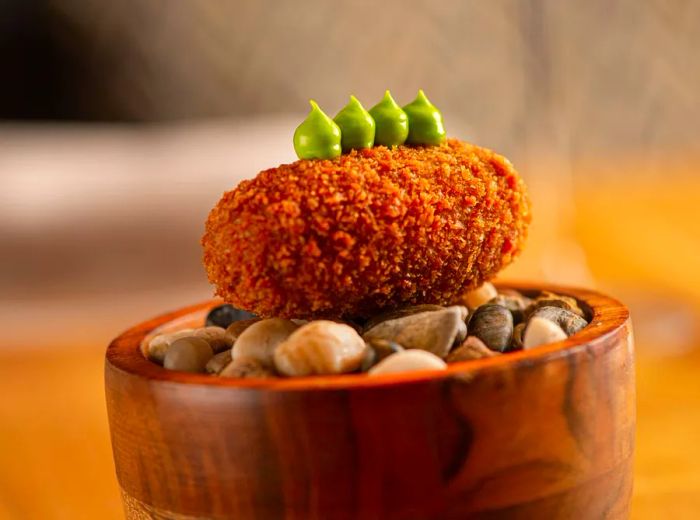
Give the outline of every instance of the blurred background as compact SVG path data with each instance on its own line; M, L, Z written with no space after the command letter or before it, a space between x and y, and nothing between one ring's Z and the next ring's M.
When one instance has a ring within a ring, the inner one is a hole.
M700 325L700 168L696 165L700 154L700 2L689 0L591 0L587 2L540 0L347 2L250 0L194 2L132 0L101 2L94 0L11 0L0 3L0 326L0 518L121 518L122 512L111 460L102 386L103 351L110 339L134 322L212 296L200 262L199 239L208 210L227 189L264 168L295 160L291 136L313 97L332 116L353 92L369 108L388 87L402 105L422 87L444 114L449 134L497 150L510 158L527 180L534 203L534 221L527 251L501 278L540 280L597 287L627 302L633 313L638 352L638 446L633 518L696 518L700 507Z

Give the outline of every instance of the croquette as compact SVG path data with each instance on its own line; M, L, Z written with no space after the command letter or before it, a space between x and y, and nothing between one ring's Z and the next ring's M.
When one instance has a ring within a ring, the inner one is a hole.
M209 214L203 239L204 262L210 282L216 286L217 295L234 305L259 315L292 318L318 318L365 317L399 306L427 303L445 305L457 301L461 295L493 277L522 250L531 216L524 182L507 159L489 150L450 138L443 145L430 147L380 146L352 152L331 160L301 160L263 171L225 194Z

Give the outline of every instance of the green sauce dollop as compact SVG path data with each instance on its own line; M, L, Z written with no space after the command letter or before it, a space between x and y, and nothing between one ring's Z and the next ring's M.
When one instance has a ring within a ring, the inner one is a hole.
M438 145L445 141L446 135L442 115L438 109L433 105L429 101L422 90L419 90L416 99L402 108L408 117L409 130L406 142L413 145Z
M375 121L362 105L356 97L351 95L349 103L335 116L334 121L340 128L341 132L341 141L342 151L345 153L353 149L369 148L373 146L375 138Z
M320 109L315 101L311 100L310 103L312 108L307 117L296 129L293 138L294 148L297 154L300 159L329 159L337 157L341 155L341 131L337 124Z
M409 124L407 115L396 103L387 89L383 98L380 102L370 109L369 113L376 123L375 144L387 146L399 145L405 142L409 132Z

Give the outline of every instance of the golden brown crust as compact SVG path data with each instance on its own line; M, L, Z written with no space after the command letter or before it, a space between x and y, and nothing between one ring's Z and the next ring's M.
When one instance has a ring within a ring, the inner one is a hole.
M508 160L488 150L453 139L438 147L377 147L353 152L333 160L301 160L264 171L225 194L210 213L202 241L208 278L217 288L217 294L235 306L266 316L311 318L316 317L366 316L385 308L407 304L430 303L446 304L492 277L521 251L530 219L529 204L524 184Z

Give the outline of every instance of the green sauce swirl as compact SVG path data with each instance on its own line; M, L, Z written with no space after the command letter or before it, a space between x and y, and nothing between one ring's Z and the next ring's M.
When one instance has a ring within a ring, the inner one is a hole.
M334 121L339 127L341 131L341 145L343 153L348 152L353 149L369 148L373 146L375 138L375 122L371 115L365 109L356 97L351 95L349 103L335 115Z
M380 102L370 109L369 113L374 120L376 125L375 138L375 144L387 146L399 145L405 142L409 132L409 124L407 115L396 103L387 89L383 98Z
M446 135L442 116L440 112L427 98L422 90L419 90L416 99L402 108L408 117L408 126L409 130L406 142L413 145L438 145L445 141Z
M309 100L312 108L307 117L296 129L293 137L294 149L300 159L329 159L337 157L341 155L341 131L337 124L322 111L314 100Z

